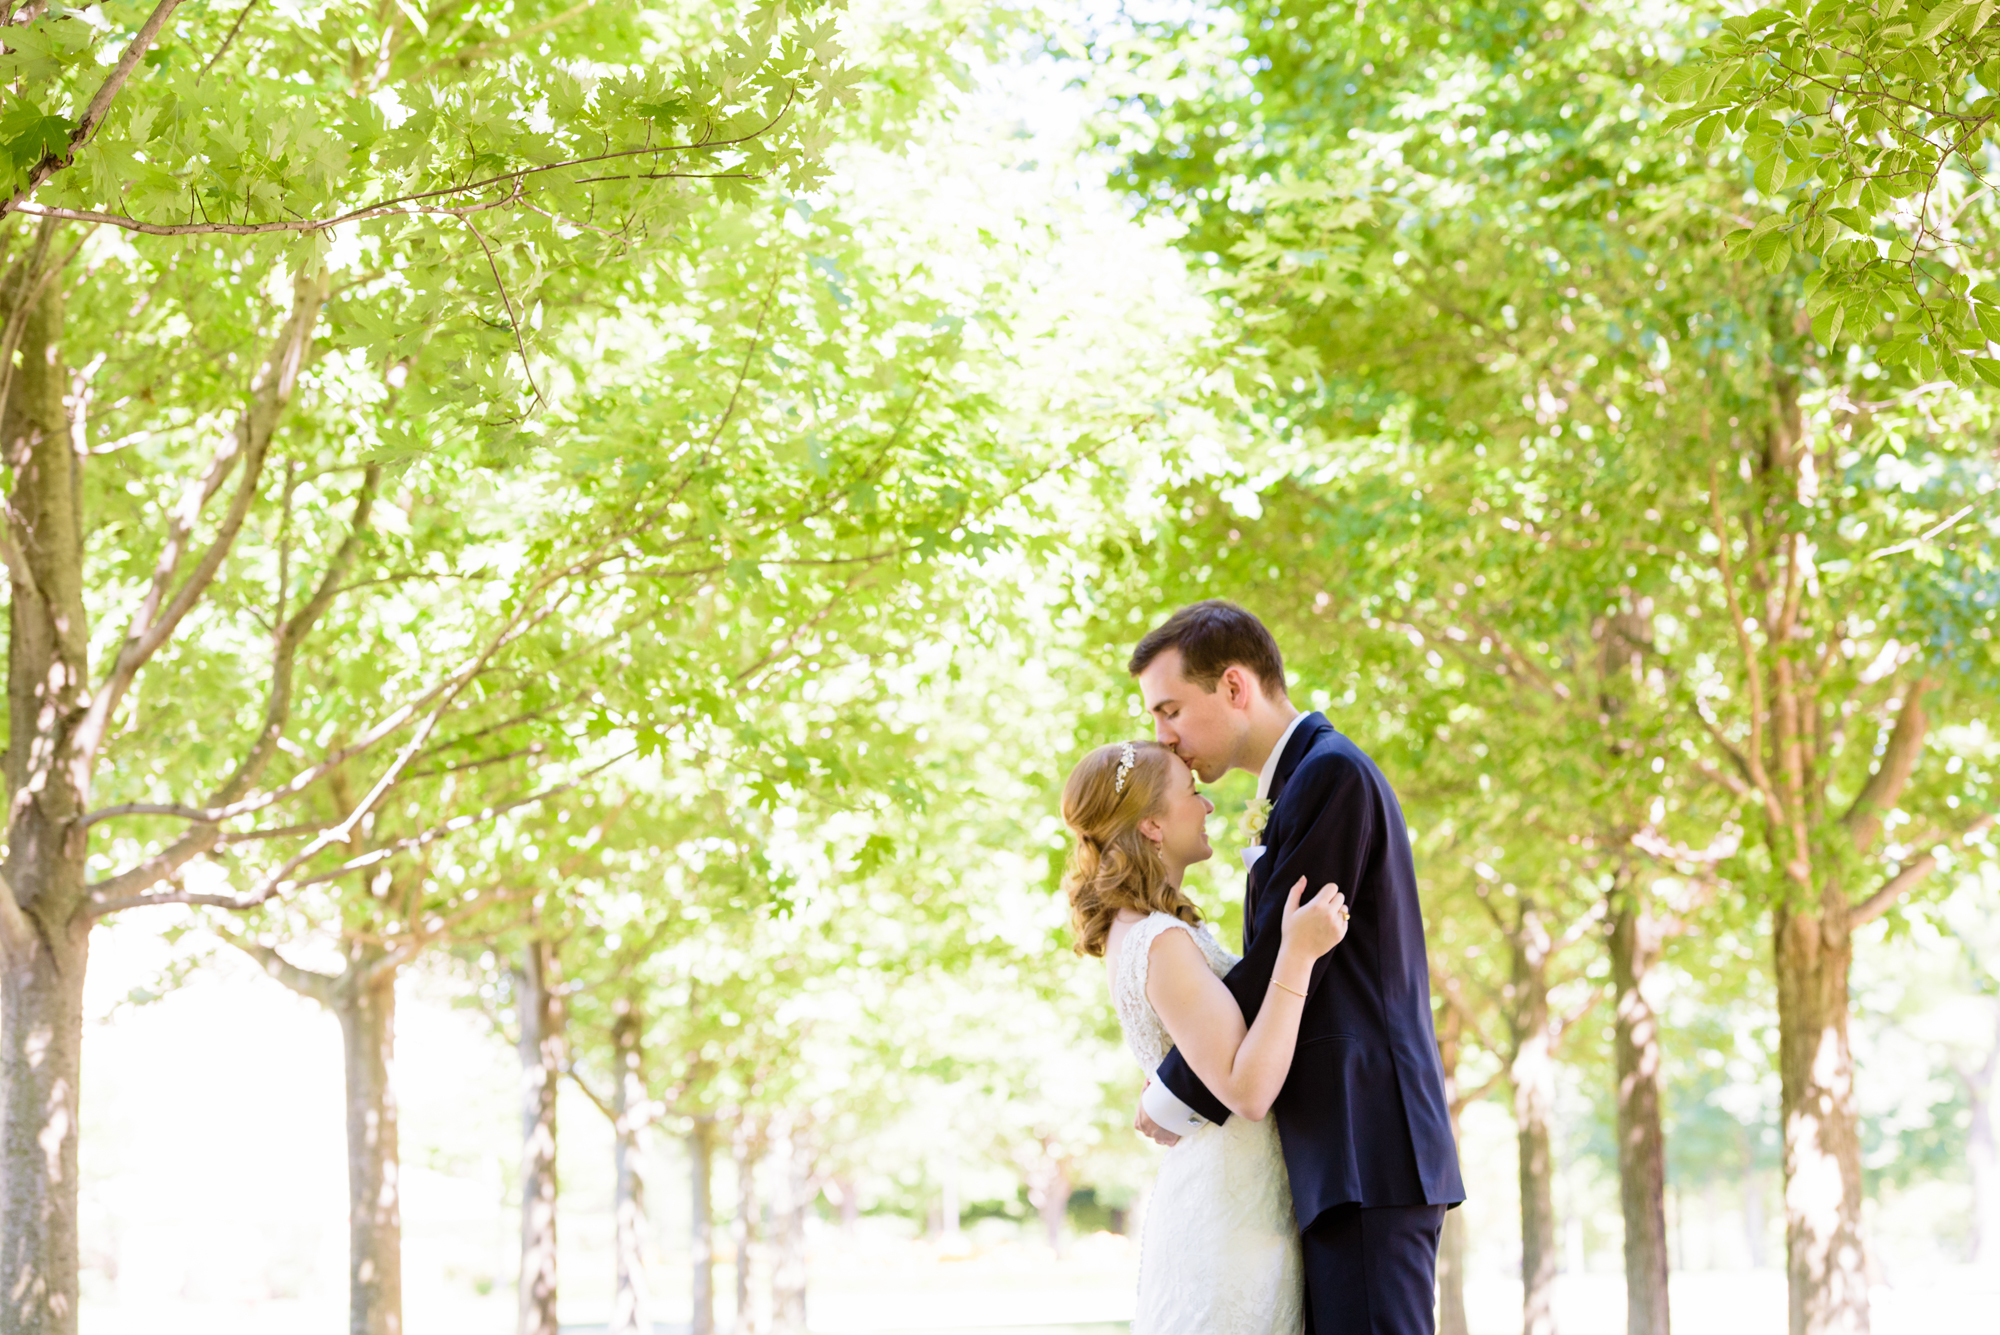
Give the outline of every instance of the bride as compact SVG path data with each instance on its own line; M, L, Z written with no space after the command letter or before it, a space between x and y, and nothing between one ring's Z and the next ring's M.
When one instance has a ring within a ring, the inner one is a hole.
M1304 1323L1300 1242L1276 1126L1265 1119L1289 1071L1312 963L1340 942L1346 931L1344 900L1332 887L1301 908L1304 877L1290 888L1282 922L1282 944L1268 994L1247 1031L1241 1009L1220 979L1235 962L1180 888L1186 867L1212 856L1204 824L1214 805L1196 790L1191 769L1165 746L1149 742L1103 745L1081 760L1064 785L1061 813L1076 841L1064 879L1078 952L1105 958L1113 1001L1128 1045L1149 1074L1175 1046L1204 1084L1237 1116L1198 1127L1167 1151L1142 1229L1138 1304L1131 1335L1299 1335Z

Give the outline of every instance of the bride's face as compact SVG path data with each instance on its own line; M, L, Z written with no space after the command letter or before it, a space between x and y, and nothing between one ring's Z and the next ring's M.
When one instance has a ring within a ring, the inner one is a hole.
M1168 760L1170 771L1161 810L1141 823L1142 832L1160 842L1164 856L1170 866L1181 869L1209 858L1213 854L1206 832L1206 819L1214 810L1214 804L1196 789L1194 772L1176 756L1169 755Z

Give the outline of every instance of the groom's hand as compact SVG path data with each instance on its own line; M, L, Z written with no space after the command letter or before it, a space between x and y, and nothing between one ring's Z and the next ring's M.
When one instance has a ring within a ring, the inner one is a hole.
M1167 1131L1154 1122L1145 1110L1142 1103L1136 1114L1134 1124L1135 1130L1161 1145L1170 1148L1177 1144L1180 1138L1177 1134Z

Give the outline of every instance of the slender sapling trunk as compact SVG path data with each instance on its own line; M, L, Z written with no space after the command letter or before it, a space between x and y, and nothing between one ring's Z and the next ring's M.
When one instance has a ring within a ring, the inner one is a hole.
M761 1220L761 1201L757 1183L758 1165L763 1156L766 1135L763 1127L746 1114L739 1119L732 1145L738 1192L734 1230L736 1315L733 1335L768 1335L768 1289L761 1290L756 1282L764 1273Z
M348 1171L350 1196L350 1335L402 1335L400 1206L397 1107L392 1081L394 1050L395 971L372 969L378 953L362 949L325 998L342 1028L346 1078Z
M610 1335L649 1335L645 1254L646 1212L642 1166L641 1123L648 1103L643 1071L643 1028L640 1008L627 997L615 1001L612 1034L616 1084L614 1089L615 1151L614 1230L615 1276Z
M1658 1018L1644 991L1648 973L1659 956L1659 929L1634 887L1623 884L1614 887L1609 939L1615 999L1614 1045L1617 1086L1618 1165L1623 1216L1628 1335L1669 1335L1668 1253L1665 1214L1665 1152L1660 1090L1661 1047Z
M1556 1335L1553 1294L1558 1258L1553 1196L1552 1121L1555 1092L1554 1027L1550 1011L1548 973L1552 942L1533 901L1523 898L1519 926L1511 938L1513 962L1511 1021L1513 1048L1509 1063L1517 1128L1521 1225L1524 1335Z
M522 1072L521 1243L518 1334L523 1335L560 1335L557 1313L557 1251L556 1100L563 1059L563 1018L560 1002L555 993L557 964L553 943L538 938L525 945L515 976L519 1031L518 1049Z
M1996 1024L1993 1040L1982 1067L1966 1074L1970 1118L1968 1130L1968 1152L1974 1196L1974 1264L1989 1269L2000 1264L2000 1144L1996 1144L1995 1099L2000 1096L2000 1008L1996 1008Z
M807 1218L815 1191L810 1134L800 1118L787 1118L778 1141L780 1168L784 1176L782 1194L775 1221L777 1241L772 1281L773 1335L806 1335L807 1261Z
M715 1147L715 1119L709 1115L696 1115L688 1140L690 1168L692 1299L691 1335L716 1335L713 1170Z

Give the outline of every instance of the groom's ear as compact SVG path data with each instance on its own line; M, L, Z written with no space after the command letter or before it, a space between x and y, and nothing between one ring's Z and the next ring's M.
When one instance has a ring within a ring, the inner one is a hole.
M1223 694L1225 702L1233 708L1246 707L1258 692L1254 676L1244 665L1236 664L1225 669L1218 683L1218 690Z

